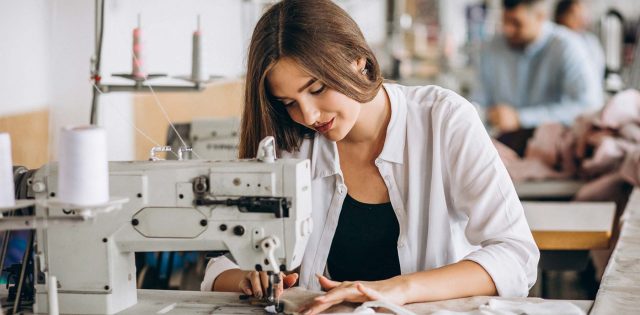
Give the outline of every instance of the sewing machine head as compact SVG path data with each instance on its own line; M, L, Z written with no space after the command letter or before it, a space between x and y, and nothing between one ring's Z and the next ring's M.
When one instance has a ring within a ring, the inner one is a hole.
M37 230L36 297L35 312L47 312L45 272L55 275L58 280L60 313L87 314L114 314L137 303L134 252L159 251L197 251L228 250L241 269L256 269L278 273L281 269L292 270L300 265L305 247L312 230L309 160L271 159L264 160L214 161L189 160L185 161L111 162L109 166L111 196L128 197L130 201L119 210L97 216L92 224L85 223L74 226L51 226L46 230ZM54 197L57 189L57 167L53 163L37 172L33 180L37 201ZM73 215L73 210L38 206L35 214L43 217Z

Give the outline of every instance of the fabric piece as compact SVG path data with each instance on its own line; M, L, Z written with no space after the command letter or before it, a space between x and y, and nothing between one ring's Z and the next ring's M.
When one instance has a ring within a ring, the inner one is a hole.
M501 159L504 163L511 162L515 162L520 160L521 159L516 151L515 151L506 145L499 141L495 139L492 139L492 143L493 143Z
M585 157L587 152L587 148L589 145L590 135L592 131L596 128L595 121L599 119L600 112L598 111L584 113L577 117L573 124L571 126L571 131L575 140L575 156L577 159L581 159Z
M432 315L520 315L524 314L531 315L554 315L558 314L569 315L582 315L586 313L575 305L569 302L559 301L545 301L536 303L530 302L524 302L508 301L492 299L487 304L479 306L476 310L461 312L443 310L432 313Z
M600 127L617 129L626 124L632 122L640 122L640 92L633 89L629 89L614 95L604 107L600 116Z
M570 302L562 301L550 301L537 298L502 298L480 296L424 303L415 303L402 306L392 305L384 301L371 301L360 304L346 303L335 305L322 313L329 314L371 314L390 313L402 315L429 314L447 315L448 314L499 315L541 314L557 315L556 314L576 315L584 313L580 308ZM281 301L285 303L285 314L299 315L298 310L314 298L323 294L323 292L307 290L299 287L285 290Z
M620 128L618 132L622 138L630 141L637 144L640 143L640 126L636 123L627 123Z
M539 181L549 179L562 179L568 177L563 174L554 170L542 161L534 159L520 159L522 160L510 161L505 161L504 163L511 177L514 182Z
M566 131L566 127L559 123L544 123L535 129L533 136L528 142L525 154L525 158L535 159L539 160L552 167L559 163L560 153L560 141L563 137Z
M640 147L627 155L620 169L620 174L624 180L631 184L635 186L640 186Z
M626 183L619 173L615 172L616 173L607 174L589 182L580 188L574 197L574 200L579 201L607 201L611 200L621 192Z
M505 145L512 150L516 152L519 157L523 157L524 156L528 140L532 137L535 130L534 128L529 128L525 129L521 129L514 131L503 133L496 138L501 143Z
M612 137L605 137L598 145L595 150L593 157L583 160L582 167L585 172L591 176L597 175L613 171L621 162L625 155L625 151L622 145Z

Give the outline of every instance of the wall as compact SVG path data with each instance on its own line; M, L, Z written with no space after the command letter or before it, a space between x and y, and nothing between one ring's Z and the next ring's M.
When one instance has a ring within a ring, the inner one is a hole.
M50 71L50 13L51 3L47 1L35 0L23 0L21 1L0 1L0 132L8 132L12 139L12 159L15 165L21 165L33 168L39 167L48 160L48 145L49 141L48 124L48 108L51 98Z

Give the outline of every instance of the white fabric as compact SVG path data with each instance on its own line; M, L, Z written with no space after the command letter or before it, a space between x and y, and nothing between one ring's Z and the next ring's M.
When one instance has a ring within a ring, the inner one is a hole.
M471 103L451 91L434 86L408 87L392 84L384 84L391 103L392 113L383 150L375 162L388 188L390 199L400 225L400 235L397 243L401 272L404 274L433 269L465 259L477 262L490 274L501 296L526 296L536 277L539 252L531 234L520 202L508 174ZM324 273L327 257L347 190L341 173L336 144L317 134L315 138L304 141L299 153L282 153L284 157L307 158L311 159L314 228L301 265L299 284L306 289L319 290L320 285L315 275ZM207 289L218 274L231 267L231 262L224 257L208 265L202 288Z
M14 188L13 169L11 143L10 135L7 133L0 132L0 207L11 207L15 205L15 195Z
M569 302L563 301L546 301L537 303L492 299L486 304L481 306L476 310L460 312L445 310L437 311L431 315L518 315L522 314L533 315L555 315L559 314L568 315L582 315L586 313L575 305Z

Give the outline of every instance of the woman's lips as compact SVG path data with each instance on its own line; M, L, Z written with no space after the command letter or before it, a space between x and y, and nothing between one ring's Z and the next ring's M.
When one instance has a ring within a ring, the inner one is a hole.
M330 120L330 121L320 125L318 125L314 127L317 131L321 133L325 133L329 130L330 130L332 126L335 119L335 117Z

